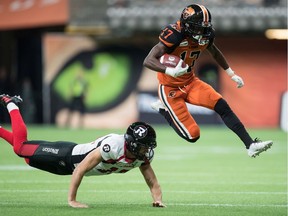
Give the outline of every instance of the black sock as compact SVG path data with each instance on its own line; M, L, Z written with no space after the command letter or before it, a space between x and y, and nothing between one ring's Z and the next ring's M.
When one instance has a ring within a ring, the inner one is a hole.
M247 149L248 149L251 144L253 141L253 140L250 136L246 130L244 126L238 118L231 109L227 103L222 97L221 99L219 99L214 108L215 112L217 112L221 117L226 126L231 129L234 132L234 134L235 132L245 145Z

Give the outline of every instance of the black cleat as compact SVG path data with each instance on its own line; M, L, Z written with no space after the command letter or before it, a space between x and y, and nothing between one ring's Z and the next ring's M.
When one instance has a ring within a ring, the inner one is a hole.
M6 94L2 94L1 96L0 94L0 103L5 106L6 106L11 102L17 105L22 102L23 102L22 98L19 96L12 96L12 97Z

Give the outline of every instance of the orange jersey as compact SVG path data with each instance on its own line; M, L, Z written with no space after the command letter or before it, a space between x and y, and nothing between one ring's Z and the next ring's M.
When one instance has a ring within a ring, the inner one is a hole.
M180 57L185 63L189 65L188 72L190 72L175 78L164 73L158 72L157 76L160 84L161 84L173 87L184 86L189 84L193 79L195 75L194 70L194 66L195 62L199 57L202 51L204 51L209 45L213 43L213 39L210 40L210 43L203 46L200 45L196 42L189 38L185 37L184 33L181 28L179 20L175 24L171 24L165 27L162 31L159 36L159 40L169 49L169 54L175 55Z

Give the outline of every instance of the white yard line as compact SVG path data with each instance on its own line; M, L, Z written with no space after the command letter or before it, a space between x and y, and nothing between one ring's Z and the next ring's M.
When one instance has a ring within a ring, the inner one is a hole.
M250 208L257 207L263 207L282 208L287 208L288 205L282 204L238 204L220 203L166 203L168 207L177 206L189 206L193 207L197 206L216 207L252 207ZM11 202L5 202L0 201L0 206L4 206L13 204L13 206L20 206L28 204L23 202L24 203L18 202L17 203ZM127 204L122 204L125 205L140 205L143 203L125 203ZM96 204L99 205L104 205L102 204Z
M227 204L223 203L221 204L217 204L199 203L190 203L192 204L186 203L167 203L167 206L200 206L217 207L287 207L288 205L282 204L284 205L278 204L250 204L252 205L244 204Z
M224 191L220 192L214 191L172 191L166 190L165 193L171 193L175 194L176 193L181 194L185 193L186 194L244 194L249 195L247 194L254 195L264 195L262 194L271 195L284 195L288 193L286 192L281 192L277 191L269 192L247 191L248 192L230 191ZM28 189L30 190L25 189L21 190L17 189L0 189L0 193L61 193L69 191L67 190L52 190L46 189L48 190L38 189ZM148 191L136 190L81 190L82 193L115 193L119 194L126 193L149 193Z
M27 170L35 170L35 168L29 166L24 164L25 165L0 165L0 171L12 171Z
M62 180L27 180L23 179L11 180L1 180L0 178L0 184L33 184L37 183L44 184L66 184L70 182L70 178L71 177L67 176L68 179ZM143 184L143 180L107 180L105 179L104 181L96 177L95 178L94 180L90 179L84 178L85 184L94 184L92 185L100 184L102 185L103 183L108 184L128 184L126 183L133 184ZM185 185L212 185L210 184L217 185L227 185L227 182L219 182L191 181L182 180L180 181L177 180L177 186L178 184ZM283 185L287 185L287 183L283 182L272 182L268 183L258 182L239 182L235 183L228 183L231 185L279 185L279 186ZM161 181L162 184L175 184L170 182L172 181ZM183 191L184 194L187 191Z

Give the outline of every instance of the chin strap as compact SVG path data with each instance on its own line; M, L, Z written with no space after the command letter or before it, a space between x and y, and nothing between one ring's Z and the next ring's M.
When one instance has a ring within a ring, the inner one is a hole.
M203 39L203 36L201 35L197 35L192 37L197 41L199 45L203 46L209 43L209 39Z

